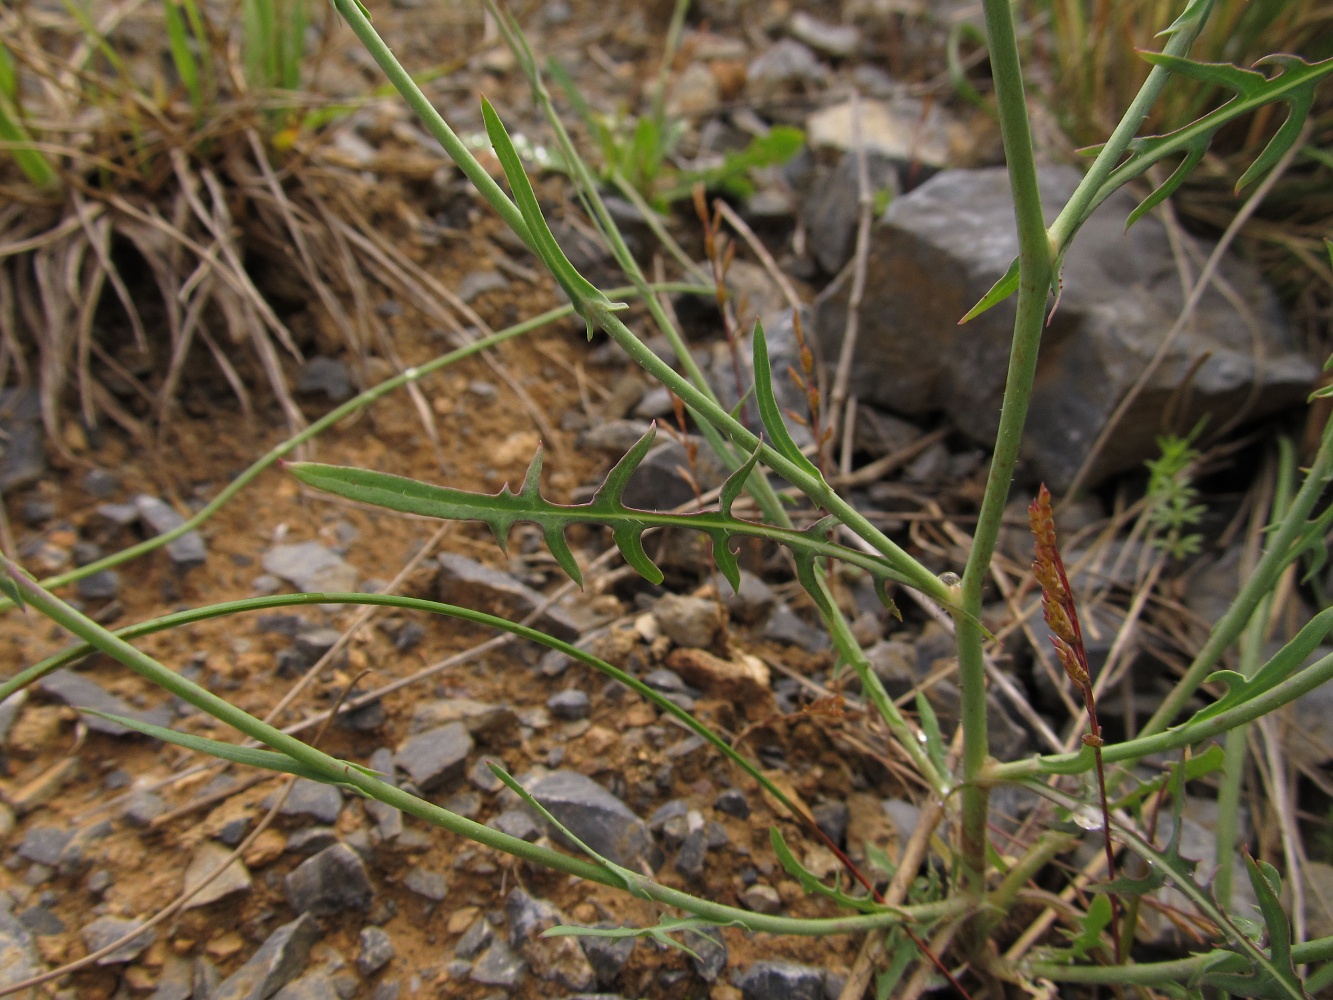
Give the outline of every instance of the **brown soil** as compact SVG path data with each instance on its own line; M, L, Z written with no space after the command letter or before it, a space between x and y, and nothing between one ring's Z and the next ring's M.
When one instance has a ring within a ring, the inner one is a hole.
M742 774L699 750L676 760L669 789L653 783L666 749L684 735L635 697L611 698L602 679L578 664L554 680L535 671L531 651L512 647L385 698L387 722L373 734L331 728L320 742L326 751L357 761L405 739L412 709L423 700L461 696L521 709L540 707L555 691L575 685L592 695L592 715L586 722L555 722L523 740L515 729L479 742L478 751L518 774L564 747L563 763L614 787L643 816L670 798L683 798L726 825L732 846L710 852L702 894L733 905L742 886L739 871L752 864L778 890L791 915L830 914L833 909L807 897L774 865L766 831L776 821L792 845L809 844L794 826L777 818ZM118 816L126 790L108 790L108 776L127 774L136 787L159 784L198 762L194 756L146 740L89 734L80 744L76 714L35 696L16 724L0 792L11 798L73 757L78 763L7 837L12 849L32 826L75 827L108 818L114 831L97 846L92 871L107 870L112 881L99 902L113 915L147 917L175 898L194 847L230 817L258 817L280 779L268 778L220 803L183 813L159 828L135 829ZM390 580L437 526L306 494L278 469L266 472L201 529L210 549L206 565L179 576L161 552L122 568L118 615L97 604L87 609L124 625L176 609L252 596L263 552L276 541L352 539L345 556L366 578ZM552 900L573 920L651 924L657 919L648 906L621 893L535 869L433 829L426 848L405 852L383 846L373 867L377 909L393 939L398 957L355 995L367 998L377 980L420 980L424 996L483 997L492 989L449 979L444 968L470 913L496 909L514 884ZM318 438L310 456L486 492L520 480L539 438L519 402L480 359L471 359L421 381L441 445L436 455L405 392L393 395ZM58 508L44 534L57 547L94 540L110 551L138 539L101 528L95 502L77 484L90 465L114 471L122 483L115 501L143 492L169 497L180 507L207 497L286 434L279 411L271 405L250 423L218 392L199 415L177 413L157 454L146 453L114 431L36 488ZM494 355L528 390L559 431L547 441L545 493L564 502L604 474L608 460L577 447L578 429L600 419L602 401L626 369L591 365L581 326L568 322L500 347ZM81 999L146 994L168 954L209 955L226 975L245 960L270 931L293 916L282 896L282 879L302 858L270 849L251 856L255 888L240 898L189 911L174 921L135 965L82 970L67 981ZM212 620L144 639L138 646L173 668L200 663L214 686L243 709L262 717L291 686L272 666L282 637L260 634L252 616ZM808 802L869 789L880 797L903 792L879 765L849 751L836 732L855 720L762 720L749 742L782 746L787 779ZM482 630L445 619L424 620L426 639L406 655L373 623L358 631L344 664L324 674L281 721L289 723L330 705L354 678L362 691L423 668L488 638ZM376 10L377 20L409 65L436 63L474 50L481 26L471 12L435 5L410 11ZM67 933L39 938L44 957L52 966L85 954L77 932L98 900L86 889L87 872L26 887L24 864L0 869L0 886L30 900L48 888ZM500 255L515 256L483 206L444 242L412 250L415 257L448 287ZM846 971L859 941L780 939L726 930L732 968L778 958ZM637 13L631 17L597 8L601 46L641 78L651 71L663 17ZM665 986L661 971L688 968L686 956L640 943L622 981L626 996L698 997L710 991L693 973ZM32 613L6 617L0 671L10 673L64 646L66 637ZM494 329L558 304L545 275L484 295L473 305ZM400 207L414 208L412 182L384 175L372 189L351 178L388 237L409 246L413 236ZM411 311L391 320L396 348L407 364L422 363L445 349L440 339ZM156 705L163 694L114 663L101 659L85 668L102 685L135 705ZM633 620L633 588L594 588L578 604L591 620ZM328 918L311 966L333 950L351 964L364 914ZM441 547L506 568L505 560L483 527L456 524ZM432 905L399 884L414 864L448 874L447 900ZM530 106L515 77L472 73L467 79L522 112ZM718 791L732 784L750 792L752 818L741 822L710 810ZM210 775L200 775L159 789L174 810L198 798ZM768 645L758 651L805 671L828 666L827 660ZM290 318L325 344L328 326L314 306ZM344 626L356 611L300 609L310 623ZM351 801L338 822L343 834L370 825L359 802ZM419 569L402 592L434 597L434 570ZM703 702L700 713L741 729L734 705ZM577 4L565 34L589 42L585 5ZM562 578L543 553L524 560L554 587ZM529 975L520 996L558 996L565 992ZM180 727L229 740L233 735L195 715ZM591 559L607 541L588 531L574 540ZM566 195L562 182L548 179L542 192L558 204ZM476 379L496 384L493 399L468 391ZM493 795L483 795L480 822L499 812ZM737 648L755 648L742 629L731 627ZM274 828L285 835L307 823L280 819ZM668 861L659 877L684 887ZM735 997L724 976L712 997ZM707 582L703 565L682 586ZM458 105L474 105L475 92L458 93ZM328 410L307 400L307 418ZM35 532L16 526L21 541Z

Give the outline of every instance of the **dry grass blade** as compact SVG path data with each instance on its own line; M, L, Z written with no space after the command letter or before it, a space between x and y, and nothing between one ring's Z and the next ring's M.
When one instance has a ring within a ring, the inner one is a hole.
M406 363L374 306L378 281L407 305L463 334L459 320L484 328L466 308L379 235L350 202L330 202L313 191L307 177L319 173L335 191L347 188L347 173L313 165L297 148L280 168L265 136L276 119L245 73L243 47L213 45L201 34L194 55L209 86L207 106L199 108L165 87L150 95L128 70L118 33L147 24L160 30L162 13L140 0L105 6L94 23L26 7L0 9L0 38L14 53L32 93L25 95L34 148L62 170L59 188L39 199L24 190L0 210L0 378L39 385L48 440L72 462L59 434L62 409L74 404L85 427L104 416L142 431L145 412L137 399L99 414L99 400L115 397L96 381L118 356L120 323L140 356L160 359L151 376L137 382L117 371L114 381L148 397L161 444L196 351L211 355L247 417L254 414L256 387L278 401L290 428L306 423L289 389L291 362L302 363L301 344L251 273L255 258L296 263L295 279L335 326L358 371L366 371L372 350L402 372ZM501 362L488 359L554 444L554 428L545 414ZM431 445L440 448L432 411L420 385L408 389ZM287 107L311 102L309 95L282 94ZM145 300L144 276L156 295ZM91 171L98 171L99 184L86 183Z

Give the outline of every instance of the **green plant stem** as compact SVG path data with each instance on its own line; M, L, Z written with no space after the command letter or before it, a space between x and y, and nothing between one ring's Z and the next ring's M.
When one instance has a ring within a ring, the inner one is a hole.
M371 24L368 15L357 0L331 0L334 6L372 57L429 131L468 179L514 232L536 254L537 246L519 210L499 185L481 165L424 94Z
M1333 678L1333 654L1329 654L1279 684L1241 705L1197 723L1188 723L1169 730L1104 747L1102 753L1105 763L1132 762L1145 757L1194 745L1251 722L1288 704ZM1044 775L1074 775L1090 770L1094 765L1094 758L1089 747L1078 752L989 765L980 778L988 784L1029 779Z
M612 310L587 301L581 304L580 314L605 331L645 371L683 399L712 443L709 424L747 455L759 448L762 462L875 548L920 592L955 612L952 592L928 570L899 547L853 506L842 499L818 474L811 475L761 440L718 404L677 332L673 345L684 368L699 385L680 375L648 349ZM516 220L523 228L514 230L537 252L535 244L514 203L500 190L443 121L370 24L356 0L332 0L336 7L403 95L440 140L469 178L478 172L486 182L477 181L478 189L512 227ZM594 209L594 218L615 244L619 235L597 193L595 182L582 159L574 155L570 162ZM532 81L538 103L552 107L530 55L520 39L513 43L518 59ZM550 116L562 152L574 147L557 115ZM765 497L762 484L754 495L766 513L778 514L776 498ZM497 11L497 18L508 33L508 21ZM655 304L650 296L647 304L651 310Z
M278 444L231 481L216 497L176 528L71 571L41 580L43 587L57 588L74 582L100 570L112 568L151 552L202 525L263 471L339 421L376 401L383 396L449 365L513 338L532 332L546 325L574 315L573 305L566 305L545 312L473 343L411 368L370 388L337 407L301 431ZM711 296L713 288L680 283L667 283L650 287L650 291L676 291ZM610 291L615 296L629 296L637 293L634 288L618 288ZM0 597L0 613L12 608L12 602Z
M110 632L111 636L126 640L228 615L284 607L332 604L387 607L446 616L502 631L560 652L602 673L632 690L706 740L754 779L795 815L799 810L776 785L721 737L663 695L633 676L579 648L533 628L469 608L405 596L350 593L279 595L246 599L182 611ZM0 685L0 703L15 692L49 674L94 652L92 642L86 641L36 663Z
M25 599L33 608L141 676L263 744L322 775L325 781L354 787L366 795L461 836L528 861L593 882L624 888L623 882L605 868L516 838L469 820L409 794L264 723L172 671L86 617L26 577L17 565L0 555L0 567L7 569ZM911 921L932 921L959 912L959 901L946 901L847 917L806 919L763 915L697 898L645 879L636 885L636 891L654 901L678 908L708 920L776 934L819 935L861 932ZM359 600L370 595L345 595Z
M1218 820L1215 834L1217 858L1233 858L1238 837L1241 811L1241 794L1245 768L1249 726L1240 726L1227 733L1224 744L1224 761L1218 794ZM1263 645L1274 602L1274 594L1269 592L1260 603L1259 608L1246 627L1240 641L1239 673L1251 679L1263 663ZM1279 523L1290 502L1290 494L1295 472L1293 450L1289 439L1280 438L1278 464L1274 482L1274 495L1269 516L1270 523ZM1234 865L1220 865L1212 890L1222 907L1230 906L1234 871Z
M703 282L709 280L701 268L691 259L666 228L663 219L619 170L611 170L609 177L609 181L623 197L637 209L647 225L657 239L682 269L685 274L695 281Z
M1320 447L1301 487L1275 531L1270 535L1263 555L1254 571L1244 582L1235 600L1215 626L1208 639L1180 680L1145 724L1141 732L1145 735L1156 734L1169 725L1223 655L1237 640L1263 598L1275 589L1281 575L1296 555L1293 548L1322 494L1333 469L1333 419L1324 428Z
M991 895L989 902L999 916L1006 914L1019 892L1057 856L1064 853L1077 844L1077 838L1067 833L1048 830L1043 833L1036 842L1010 869Z
M1169 81L1171 73L1161 66L1153 66L1143 84L1084 177L1049 229L1050 241L1057 259L1061 257L1078 229L1110 192L1103 190L1106 180L1123 158L1126 150ZM1207 0L1189 6L1174 25L1163 51L1169 55L1183 57L1188 53L1211 12L1212 0Z
M820 574L817 579L824 599L816 602L831 638L841 657L849 663L860 681L864 695L875 707L901 748L911 759L918 773L942 800L951 789L951 777L936 767L924 745L920 731L909 723L887 692L852 633L850 625L837 607L824 576Z
M606 205L590 168L576 147L555 107L526 41L517 28L492 0L487 0L487 6L495 19L530 85L534 101L542 111L554 133L557 147L584 200L589 216L607 241L618 264L640 294L657 327L667 339L684 373L684 379L669 369L671 378L662 382L673 391L685 379L721 412L716 395L681 334L656 296L646 293L647 280ZM716 423L699 412L682 393L676 392L685 402L700 431L723 463L733 471L743 463L753 449L738 452L731 447ZM790 528L792 522L762 470L756 470L748 479L747 488L771 523ZM621 322L620 326L638 346L638 356L618 341L637 363L642 355L655 356ZM672 18L683 18L685 3L678 3ZM640 208L650 219L653 211L645 205ZM603 324L603 329L611 336L611 331Z
M1007 165L1014 199L1020 254L1020 279L1013 339L997 439L973 541L961 584L956 630L962 700L961 719L964 734L961 849L964 880L975 901L985 894L987 788L977 781L988 759L985 677L981 618L982 592L997 539L1022 436L1035 371L1051 271L1051 251L1044 224L1012 12L1008 0L984 0L990 57Z
M1033 977L1060 982L1089 984L1150 986L1191 982L1198 973L1205 971L1224 973L1245 972L1249 966L1244 957L1228 950L1218 949L1210 952L1193 955L1188 958L1162 962L1109 966L1064 965L1050 962L1034 962L1027 965L1025 971ZM1292 957L1295 964L1304 964L1333 959L1333 936L1293 945Z

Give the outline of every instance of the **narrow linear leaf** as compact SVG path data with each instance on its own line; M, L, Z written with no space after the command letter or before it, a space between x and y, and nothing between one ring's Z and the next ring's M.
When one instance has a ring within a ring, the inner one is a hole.
M928 756L941 774L948 773L946 747L936 713L923 692L917 691L915 702L922 730L926 738L926 748Z
M776 450L808 474L822 481L822 476L818 469L801 451L792 438L787 428L773 390L771 369L766 338L761 322L756 321L753 334L753 350L754 388L762 422Z
M645 898L641 885L648 881L645 877L616 864L595 851L573 833L540 803L515 779L493 761L487 760L486 764L490 771L523 801L530 808L544 819L552 828L557 830L581 851L602 868L618 877L627 892Z
M23 569L16 564L6 561L6 565L0 567L0 592L22 611L26 611L26 603L19 583L20 579L19 574L33 585L37 585L35 580Z
M516 204L533 238L537 252L570 299L576 311L585 321L589 338L611 312L626 308L625 303L613 303L597 288L585 279L569 261L555 239L542 213L534 191L511 139L490 102L482 98L482 114L488 136L504 171Z
M750 386L736 403L729 413L733 420L740 421L745 408L754 391L754 387Z
M964 325L1014 294L1018 289L1020 278L1020 261L1016 256L1004 274L978 302L958 321L959 325Z
M1302 629L1250 678L1235 671L1217 671L1208 676L1207 681L1226 683L1228 692L1221 698L1195 713L1185 724L1202 722L1248 702L1286 680L1300 668L1333 628L1333 607L1318 613Z
M307 778L329 784L341 784L329 781L327 774L303 764L288 755L276 751L245 747L226 742L184 733L128 717L87 708L80 708L82 713L114 722L136 732L182 748L241 765ZM372 776L378 776L377 772L354 763L343 761L344 765Z

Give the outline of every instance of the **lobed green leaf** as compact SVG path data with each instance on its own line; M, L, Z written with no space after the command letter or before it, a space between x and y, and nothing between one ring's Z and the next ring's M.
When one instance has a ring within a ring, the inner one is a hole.
M1203 156L1219 128L1270 103L1287 103L1289 114L1270 141L1236 183L1236 194L1266 174L1294 144L1311 109L1317 84L1333 72L1333 58L1311 63L1292 55L1270 55L1254 65L1275 65L1279 70L1272 76L1226 64L1203 63L1170 54L1143 52L1142 59L1171 72L1232 90L1236 96L1223 105L1188 125L1165 135L1136 138L1129 143L1129 156L1111 173L1093 200L1094 205L1162 159L1184 154L1186 160L1140 204L1130 216L1130 224L1177 188Z
M828 518L803 531L780 528L735 517L726 508L677 514L625 507L621 499L627 483L653 444L655 428L651 428L618 462L589 503L568 505L552 503L541 496L539 485L542 455L539 448L517 494L506 483L497 494L483 494L437 486L370 470L309 463L290 463L285 468L305 484L349 499L407 513L453 520L474 520L489 525L503 551L511 528L518 522L538 524L554 557L575 582L583 582L577 563L564 538L565 528L576 523L595 523L611 529L615 544L632 567L652 583L661 582L662 574L643 549L642 535L648 528L677 527L701 531L710 536L720 570L734 587L739 584L739 565L730 548L731 539L742 536L766 538L789 547L797 561L799 571L812 574L816 557L833 557L866 569L876 580L911 583L879 557L829 541L825 536L832 523ZM757 452L723 484L728 509L757 463Z

